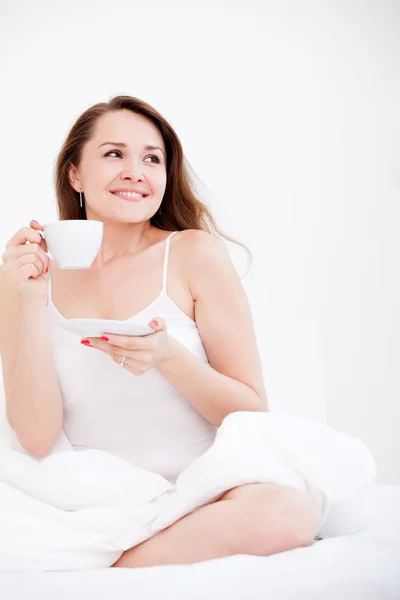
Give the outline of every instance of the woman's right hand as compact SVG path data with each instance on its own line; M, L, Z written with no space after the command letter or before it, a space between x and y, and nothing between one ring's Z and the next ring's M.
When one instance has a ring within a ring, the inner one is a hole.
M5 251L2 256L4 273L8 281L17 288L20 294L24 296L32 296L42 300L47 300L48 288L48 271L50 267L50 261L47 251L47 244L38 231L43 231L43 226L36 221L32 220L29 227L23 227L7 242Z

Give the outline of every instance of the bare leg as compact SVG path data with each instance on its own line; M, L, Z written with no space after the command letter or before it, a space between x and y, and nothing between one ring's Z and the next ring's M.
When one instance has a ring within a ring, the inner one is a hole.
M139 567L172 564L186 564L238 554L251 554L264 556L311 544L317 532L317 510L311 498L293 487L273 484L251 484L230 490L220 500L200 508L186 516L153 537L125 552L113 566L118 567Z

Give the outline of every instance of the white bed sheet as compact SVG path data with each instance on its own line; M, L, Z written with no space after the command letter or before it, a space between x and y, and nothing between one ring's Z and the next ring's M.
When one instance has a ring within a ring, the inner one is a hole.
M173 566L142 569L105 569L69 572L32 572L0 574L0 600L75 600L80 597L89 600L160 600L169 599L196 600L202 598L224 600L322 600L400 600L400 486L376 485L371 498L371 523L361 531L355 534L317 541L310 547L297 549L267 557L238 556L190 565Z

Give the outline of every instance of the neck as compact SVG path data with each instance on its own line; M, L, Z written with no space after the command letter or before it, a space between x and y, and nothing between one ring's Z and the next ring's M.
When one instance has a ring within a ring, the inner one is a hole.
M102 244L98 253L92 266L97 267L102 267L112 262L116 259L135 254L147 248L152 242L154 228L149 221L137 223L119 223L107 221L103 221L104 225Z

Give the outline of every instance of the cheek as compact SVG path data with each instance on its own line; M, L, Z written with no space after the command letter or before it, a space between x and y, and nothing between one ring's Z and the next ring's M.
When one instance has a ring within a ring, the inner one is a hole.
M154 174L151 180L153 189L157 191L157 193L162 194L164 193L166 186L167 177L165 171L161 171L159 172Z
M111 181L115 180L118 174L115 168L114 169L109 165L105 165L101 162L96 165L93 165L91 170L87 172L86 187L93 191L96 196L101 192L109 187Z
M110 162L106 162L98 164L97 177L97 183L98 187L106 188L110 187L110 184L118 179L122 169L118 164Z

